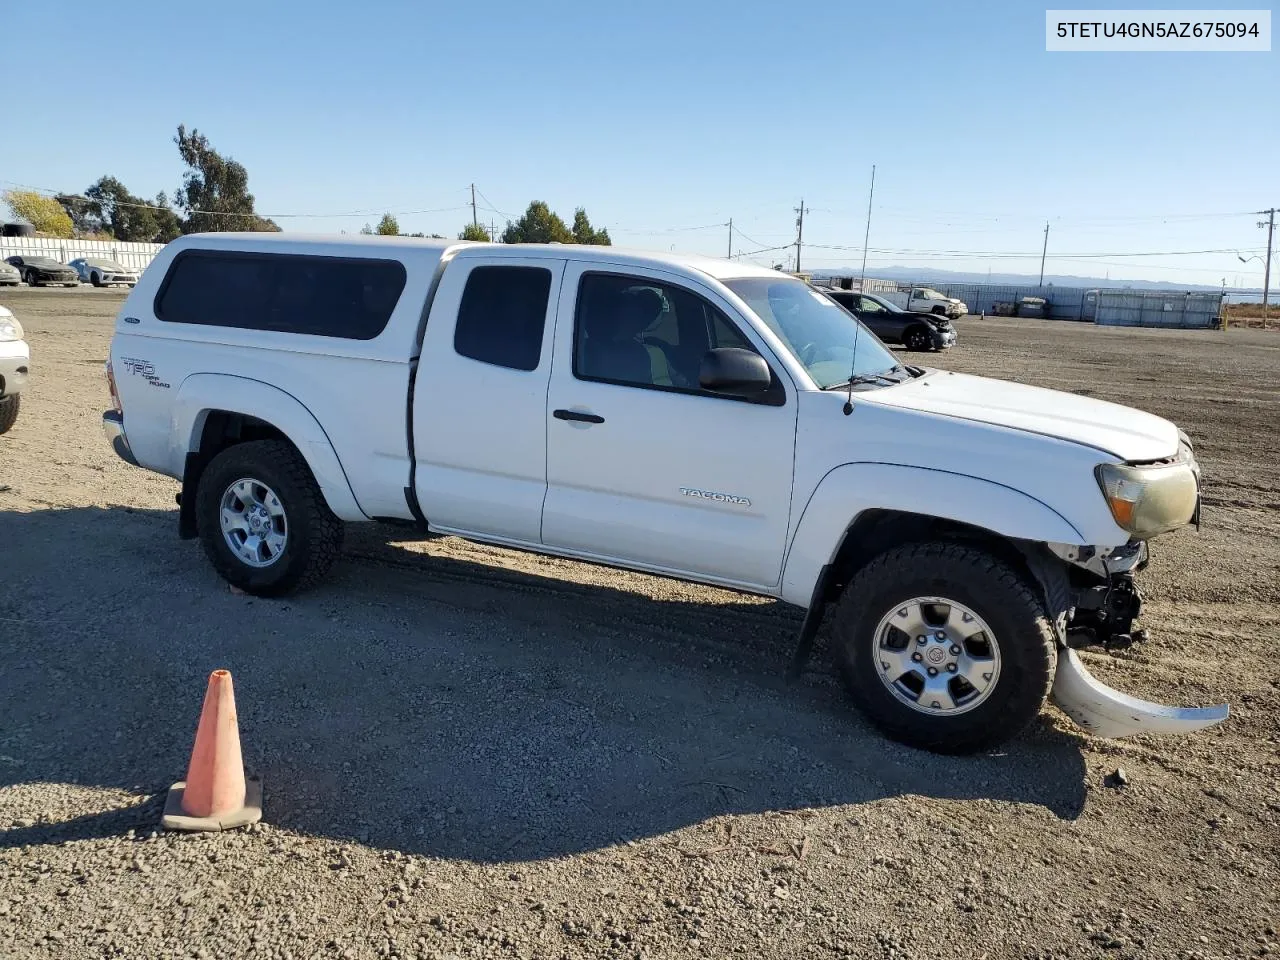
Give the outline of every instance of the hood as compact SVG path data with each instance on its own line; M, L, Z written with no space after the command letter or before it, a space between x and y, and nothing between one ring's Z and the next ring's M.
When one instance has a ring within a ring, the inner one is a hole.
M1064 392L976 376L939 371L907 383L864 394L864 401L996 425L1083 444L1109 453L1121 459L1135 461L1156 460L1177 454L1179 443L1178 428L1168 420L1136 409Z

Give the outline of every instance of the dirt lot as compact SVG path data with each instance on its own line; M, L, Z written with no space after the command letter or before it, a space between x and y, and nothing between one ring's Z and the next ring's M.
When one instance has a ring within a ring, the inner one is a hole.
M960 346L935 363L1128 402L1175 419L1196 439L1208 480L1204 529L1163 537L1143 578L1153 641L1125 656L1085 654L1090 669L1126 691L1179 704L1231 702L1226 725L1191 737L1105 741L1086 738L1053 708L1007 751L964 759L935 757L886 743L852 712L821 655L796 686L781 679L799 613L779 605L701 587L439 539L411 542L386 527L351 529L345 558L322 588L276 603L231 594L193 544L176 539L175 483L118 462L101 437L102 365L121 292L0 291L27 328L35 373L18 424L0 443L0 957L697 957L1238 957L1280 952L1280 340L1277 334L1119 330L1032 321L962 319ZM235 675L246 764L265 778L267 827L222 836L156 834L164 789L183 774L208 670L224 665ZM1103 782L1120 765L1131 782L1118 790Z

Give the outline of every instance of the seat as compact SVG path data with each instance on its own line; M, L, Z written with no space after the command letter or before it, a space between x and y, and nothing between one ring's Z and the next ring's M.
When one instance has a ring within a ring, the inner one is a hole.
M588 313L583 354L584 373L594 378L640 384L654 384L665 378L655 370L654 352L637 338L652 325L662 308L661 297L653 290L641 289L628 291L615 291L612 296L599 298Z

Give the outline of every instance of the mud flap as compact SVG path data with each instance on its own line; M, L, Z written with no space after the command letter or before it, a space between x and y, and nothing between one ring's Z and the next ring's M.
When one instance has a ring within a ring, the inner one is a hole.
M1072 649L1060 649L1052 693L1053 701L1079 725L1092 735L1105 738L1115 738L1141 733L1172 734L1193 732L1220 723L1228 717L1229 708L1227 704L1200 708L1175 707L1142 700L1120 692L1102 683L1089 673Z

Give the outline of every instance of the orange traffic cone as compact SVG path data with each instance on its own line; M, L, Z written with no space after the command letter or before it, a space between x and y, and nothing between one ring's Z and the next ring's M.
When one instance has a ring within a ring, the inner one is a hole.
M256 822L261 819L261 783L259 778L245 778L239 739L232 681L229 671L220 669L211 673L197 730L186 779L173 785L169 790L161 825L168 829L192 831L224 830Z

